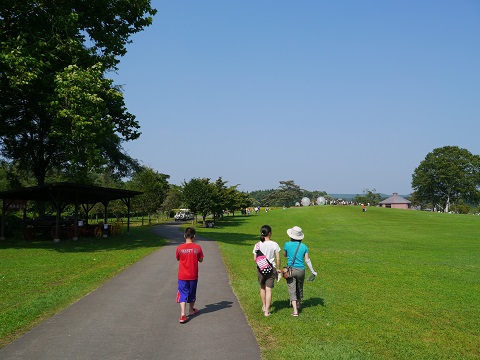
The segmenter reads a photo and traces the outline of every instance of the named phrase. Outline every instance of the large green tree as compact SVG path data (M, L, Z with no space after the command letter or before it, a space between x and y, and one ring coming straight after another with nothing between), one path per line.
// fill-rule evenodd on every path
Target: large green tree
M182 202L182 189L179 185L170 184L169 188L167 192L166 197L164 201L161 206L161 211L165 212L166 218L170 218L170 212L172 212L174 208L178 208L181 206Z
M229 200L228 197L228 189L226 185L229 181L224 181L220 176L212 186L211 185L212 191L212 204L211 213L213 214L214 220L218 218L223 216L223 211L227 209Z
M8 166L4 162L0 162L0 191L6 191L10 189L10 185L8 179Z
M248 206L252 205L255 206L262 206L269 201L265 199L268 199L270 195L276 191L275 189L268 189L266 190L256 190L249 193L248 194L252 201Z
M211 212L215 218L222 216L224 211L229 210L234 215L235 211L238 210L244 209L252 204L252 200L250 198L247 194L242 192L237 189L238 185L230 186L228 187L225 185L229 182L223 180L222 177L219 177L214 184L212 191L213 195L212 198L213 202Z
M141 170L134 173L130 181L126 184L128 189L144 192L142 195L136 196L132 199L132 204L134 209L140 211L142 214L142 226L144 223L143 215L147 214L149 223L151 223L151 215L161 210L162 205L166 198L169 187L168 180L171 176L164 174L162 174L148 167L142 167Z
M427 202L431 204L432 208L439 208L447 213L452 203L458 203L462 200L468 202L479 202L480 172L480 156L471 154L468 150L453 146L444 146L446 147L437 148L430 152L414 171L412 178L412 187L414 190L414 198L416 202Z
M293 206L296 202L301 200L304 191L299 186L295 184L294 180L289 180L285 181L279 181L280 185L278 189L270 193L264 200L271 206L280 206L284 205L289 206Z
M188 182L183 182L183 196L185 205L188 207L193 214L201 214L204 222L205 222L207 216L211 211L214 207L215 191L215 185L210 183L210 179L206 178L193 178Z
M0 152L3 157L23 169L30 169L39 184L44 184L47 173L52 169L64 171L66 177L78 181L89 179L86 175L92 170L100 172L103 167L113 168L120 174L125 174L136 165L136 161L127 155L122 148L122 142L136 139L140 134L139 125L134 116L127 111L121 90L105 77L106 72L117 70L119 58L126 53L126 45L131 42L130 37L152 23L152 18L156 11L150 6L150 0L104 0L100 1L78 0L57 1L53 0L3 0L0 5Z
M247 194L237 190L238 185L227 187L226 184L229 183L220 177L213 183L207 178L193 178L188 182L183 182L183 196L184 204L195 214L201 214L204 223L207 215L212 214L215 219L222 215L225 209L233 212L251 205L251 200Z
M226 195L225 210L230 210L234 217L236 210L240 210L245 209L253 205L253 199L246 192L242 192L237 189L238 185L237 185L226 188Z

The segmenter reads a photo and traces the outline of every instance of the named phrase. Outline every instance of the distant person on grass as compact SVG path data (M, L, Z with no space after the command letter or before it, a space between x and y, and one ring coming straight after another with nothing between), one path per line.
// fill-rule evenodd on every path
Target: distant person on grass
M303 289L305 278L305 263L315 277L317 274L314 270L308 254L308 248L302 241L304 235L301 228L295 225L294 227L287 230L287 233L290 238L290 241L285 243L284 248L284 256L288 258L287 262L287 266L292 267L292 276L286 279L289 293L290 302L293 307L293 311L292 316L298 317L299 309L301 306L301 302L303 298Z
M204 255L201 246L194 243L195 235L196 233L194 227L187 227L184 233L185 243L178 246L176 250L176 258L179 262L178 275L178 289L176 302L180 304L181 313L179 321L180 323L184 323L188 321L188 318L186 314L186 303L189 303L189 312L188 316L194 315L199 311L194 307L196 299L196 294L198 279L198 263L203 261Z
M260 230L261 235L260 238L260 242L256 243L253 250L254 257L254 261L257 261L258 251L260 251L266 257L273 268L269 274L263 275L257 267L257 276L260 287L260 295L262 302L262 310L265 316L270 316L270 307L272 300L272 291L276 279L277 279L280 267L280 252L281 250L278 244L270 238L272 234L272 228L268 225L263 225Z

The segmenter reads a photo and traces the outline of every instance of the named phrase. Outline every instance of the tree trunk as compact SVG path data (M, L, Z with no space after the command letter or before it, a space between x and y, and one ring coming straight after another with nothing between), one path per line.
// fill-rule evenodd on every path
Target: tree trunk
M447 213L449 212L450 196L447 196L447 199L445 207L444 212Z

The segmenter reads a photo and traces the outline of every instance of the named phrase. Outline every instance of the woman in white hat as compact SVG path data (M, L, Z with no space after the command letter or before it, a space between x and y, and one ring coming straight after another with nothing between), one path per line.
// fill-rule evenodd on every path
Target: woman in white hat
M313 269L311 261L308 254L308 247L302 242L304 235L301 228L295 225L294 227L287 230L287 233L290 238L290 241L286 242L284 246L284 256L288 258L287 266L292 268L292 276L286 279L289 293L290 301L293 307L293 316L298 316L298 310L301 306L301 301L303 298L303 287L305 279L305 265L306 263L313 275L318 275Z

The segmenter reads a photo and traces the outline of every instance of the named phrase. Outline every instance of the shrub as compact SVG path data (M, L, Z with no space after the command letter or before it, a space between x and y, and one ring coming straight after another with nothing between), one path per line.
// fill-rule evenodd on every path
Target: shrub
M470 205L466 204L461 204L456 207L456 212L460 214L467 214L469 213L471 208Z

